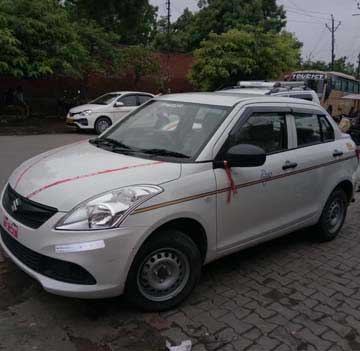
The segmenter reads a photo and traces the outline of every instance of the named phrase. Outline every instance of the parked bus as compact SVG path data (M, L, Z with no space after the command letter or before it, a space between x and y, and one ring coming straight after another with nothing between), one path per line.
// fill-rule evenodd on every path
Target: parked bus
M338 72L312 71L297 71L292 73L290 77L290 81L304 81L309 88L317 92L322 106L334 117L342 115L348 115L354 113L359 108L354 99L345 99L342 97L352 94L360 94L360 81L352 76Z

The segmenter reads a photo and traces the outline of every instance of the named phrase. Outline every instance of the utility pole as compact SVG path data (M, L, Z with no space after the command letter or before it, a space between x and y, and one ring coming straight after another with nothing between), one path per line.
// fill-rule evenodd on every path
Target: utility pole
M168 44L168 48L170 48L170 41L171 23L171 0L166 0L166 5L167 17L166 15L167 21L167 28Z
M170 77L170 61L171 41L171 0L166 0L166 5L167 17L166 15L167 21L167 72L166 83L167 87L169 85Z
M360 79L360 52L358 56L358 60L357 75L357 79Z
M327 28L330 32L332 36L332 49L331 64L332 70L334 70L335 52L335 34L341 24L341 21L339 21L335 28L335 20L333 14L331 16L331 28L327 23L326 26Z

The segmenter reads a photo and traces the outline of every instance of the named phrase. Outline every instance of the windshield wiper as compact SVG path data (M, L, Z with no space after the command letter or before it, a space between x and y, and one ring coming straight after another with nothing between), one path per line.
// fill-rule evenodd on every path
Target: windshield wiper
M190 156L181 153L175 152L169 150L156 148L152 149L139 149L133 148L119 141L109 138L96 138L88 140L92 144L102 146L109 147L112 152L135 153L140 153L159 156L165 156L179 158L190 158Z
M114 147L128 150L132 149L127 145L119 141L109 138L94 138L96 139L91 139L88 141L92 144L99 145L103 145L110 146L111 148L115 148Z
M178 158L190 158L190 156L180 153L164 149L141 149L140 152L147 154L162 156L166 156Z

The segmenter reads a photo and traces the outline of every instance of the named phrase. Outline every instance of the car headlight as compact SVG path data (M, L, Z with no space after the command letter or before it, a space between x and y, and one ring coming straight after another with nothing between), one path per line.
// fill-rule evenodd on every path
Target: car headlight
M162 192L164 190L158 186L148 185L141 185L137 186L131 186L113 190L90 199L77 206L58 222L55 228L59 230L77 230L81 231L98 230L110 229L116 227L133 211L140 205L154 196Z
M92 114L92 110L86 110L84 111L83 111L79 114L83 116L87 116L91 114Z

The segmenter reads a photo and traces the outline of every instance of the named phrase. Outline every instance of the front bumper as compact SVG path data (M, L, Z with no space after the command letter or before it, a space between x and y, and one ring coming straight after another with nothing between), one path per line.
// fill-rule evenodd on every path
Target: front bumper
M66 119L66 125L71 126L75 126L81 128L90 128L88 119L86 118L78 118L76 119L68 117Z
M16 265L39 282L46 291L63 296L82 298L101 298L117 296L123 293L129 268L136 252L136 248L146 228L118 228L113 230L90 232L68 232L53 230L54 226L65 213L58 213L38 229L32 229L21 224L6 213L4 209L0 204L0 225L4 223L4 218L18 226L18 239L12 238L22 246L36 253L51 259L68 262L84 269L94 278L96 284L75 284L51 278L34 270L34 266L27 263L19 253L15 251L0 237L0 244L6 253ZM83 249L73 252L66 250L58 250L72 244L84 244L88 249ZM95 242L104 242L97 249L85 244Z

